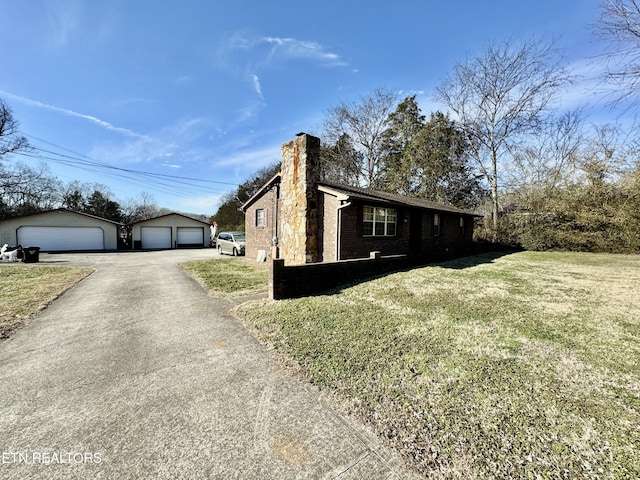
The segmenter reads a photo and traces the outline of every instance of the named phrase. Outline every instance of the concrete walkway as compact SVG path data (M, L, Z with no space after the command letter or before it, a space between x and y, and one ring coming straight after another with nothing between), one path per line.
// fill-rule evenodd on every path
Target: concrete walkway
M199 250L97 254L40 254L40 264L92 265L97 271L61 297L8 340L0 341L0 479L177 479L411 479L394 456L366 430L333 409L314 388L282 371L267 351L227 312L233 302L211 297L177 266L182 261L218 257L212 249Z

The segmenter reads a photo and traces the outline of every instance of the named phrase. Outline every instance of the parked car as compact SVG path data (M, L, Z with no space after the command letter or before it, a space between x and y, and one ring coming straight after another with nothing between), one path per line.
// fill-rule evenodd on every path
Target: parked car
M216 243L218 251L221 254L226 253L235 256L245 254L245 232L236 231L234 232L221 232L218 234Z

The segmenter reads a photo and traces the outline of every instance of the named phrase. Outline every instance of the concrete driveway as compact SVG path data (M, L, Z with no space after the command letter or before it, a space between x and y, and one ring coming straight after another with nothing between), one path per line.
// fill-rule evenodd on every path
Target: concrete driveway
M282 371L266 349L227 313L233 301L211 297L177 266L183 261L218 257L213 249L152 252L40 255L41 264L92 265L96 271L48 307L10 339L0 342L0 479L102 478L107 479L198 479L402 479L410 477L396 457L383 447L369 432L332 408L316 389Z

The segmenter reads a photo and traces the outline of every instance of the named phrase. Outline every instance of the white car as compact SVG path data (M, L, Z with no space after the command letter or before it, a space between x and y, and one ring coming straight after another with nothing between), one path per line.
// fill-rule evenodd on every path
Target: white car
M236 231L234 232L222 232L218 234L216 243L219 254L227 253L234 256L243 255L245 254L245 232Z

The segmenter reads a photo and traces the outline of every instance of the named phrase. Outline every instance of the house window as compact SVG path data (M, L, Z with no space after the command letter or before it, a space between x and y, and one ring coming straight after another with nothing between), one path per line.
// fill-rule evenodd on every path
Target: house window
M462 238L464 235L464 217L460 217L459 226L459 233Z
M363 212L363 236L396 236L396 223L397 213L395 209L374 207L364 207Z
M433 235L435 236L439 236L440 234L440 214L438 213L434 213L433 222Z
M266 218L265 209L257 209L255 215L255 226L258 227L262 227L266 226Z

